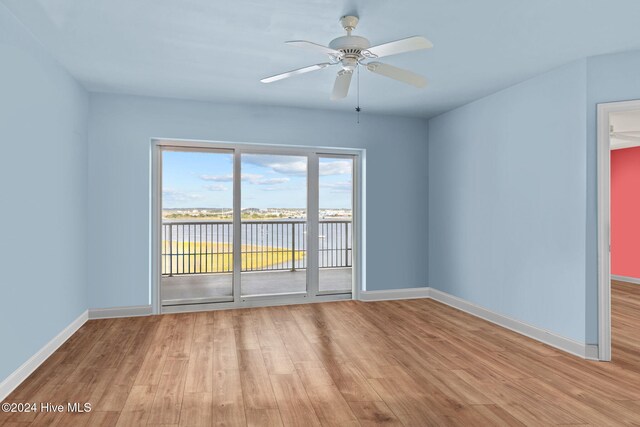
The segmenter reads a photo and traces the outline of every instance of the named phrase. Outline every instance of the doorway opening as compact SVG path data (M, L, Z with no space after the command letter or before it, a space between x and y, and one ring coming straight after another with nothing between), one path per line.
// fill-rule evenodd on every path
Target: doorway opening
M602 104L598 105L598 263L599 270L598 285L598 315L599 325L598 342L599 360L610 361L612 357L612 348L619 352L637 351L637 348L626 348L631 341L627 335L634 329L628 327L629 321L635 319L640 325L640 219L640 116L640 100Z
M360 250L360 150L326 149L206 142L154 140L154 235L152 246L155 272L153 290L156 312L200 311L221 308L270 305L351 299L359 286Z

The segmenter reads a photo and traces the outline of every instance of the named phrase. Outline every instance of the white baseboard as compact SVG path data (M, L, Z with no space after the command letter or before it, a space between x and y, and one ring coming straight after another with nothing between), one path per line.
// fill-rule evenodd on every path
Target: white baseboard
M626 282L636 284L640 284L640 278L637 278L625 276L611 275L611 279L614 280Z
M364 301L373 301L396 300L405 299L428 298L429 294L430 288L426 287L417 287L415 288L409 288L385 290L365 291L361 291L359 295L359 300Z
M108 308L93 308L88 310L89 319L101 319L111 318L130 317L145 316L153 314L151 305L143 305L141 306L128 306Z
M586 359L598 359L598 349L597 345L593 345L581 343L546 330L506 316L502 315L459 298L433 288L430 288L429 294L431 298L442 303L508 329L556 348Z
M70 337L88 320L88 311L85 311L62 331L46 344L35 354L31 357L16 370L0 383L0 401L2 401L49 357Z

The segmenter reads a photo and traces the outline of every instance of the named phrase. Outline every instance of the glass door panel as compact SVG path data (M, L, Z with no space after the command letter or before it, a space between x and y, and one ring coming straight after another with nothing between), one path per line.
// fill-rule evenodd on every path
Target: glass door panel
M241 222L240 226L242 267L241 272L241 296L249 296L306 293L307 289L306 254L307 206L307 156L261 154L242 154L241 156Z
M327 157L319 156L319 212L318 237L319 293L348 293L352 291L353 242L353 157Z
M164 148L162 152L162 195L161 292L162 306L229 301L233 299L233 152L221 150L197 150Z

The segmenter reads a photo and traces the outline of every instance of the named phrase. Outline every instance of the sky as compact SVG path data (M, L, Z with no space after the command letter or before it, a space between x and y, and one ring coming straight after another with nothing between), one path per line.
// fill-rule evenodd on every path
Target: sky
M229 153L163 151L163 208L231 208L233 203L233 154ZM244 154L241 158L242 182L242 208L306 208L307 157L257 154ZM320 209L343 208L351 208L352 178L352 160L343 158L320 158Z

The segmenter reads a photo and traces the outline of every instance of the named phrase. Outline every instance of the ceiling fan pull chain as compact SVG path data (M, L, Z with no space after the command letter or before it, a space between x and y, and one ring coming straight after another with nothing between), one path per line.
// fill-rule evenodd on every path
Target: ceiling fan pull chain
M357 113L357 124L361 123L360 122L359 119L361 110L359 98L360 90L360 68L358 65L357 70L357 105L355 109Z

